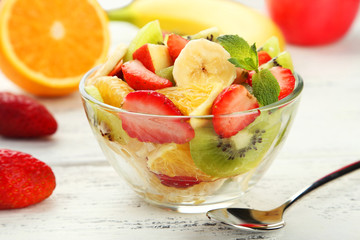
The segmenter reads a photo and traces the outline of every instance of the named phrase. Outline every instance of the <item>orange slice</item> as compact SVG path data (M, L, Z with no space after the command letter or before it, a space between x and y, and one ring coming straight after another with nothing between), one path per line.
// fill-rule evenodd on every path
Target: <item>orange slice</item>
M125 98L127 94L134 91L127 83L115 76L111 77L112 76L104 76L93 79L92 78L91 85L92 85L96 87L100 93L102 98L103 98L104 103L117 107L121 107Z
M196 167L191 156L189 144L179 144L172 143L168 144L164 144L155 152L148 157L147 165L149 169L153 172L158 174L162 174L166 175L170 177L179 176L185 176L194 177L201 181L212 181L216 179L206 174Z
M167 97L175 104L184 115L201 115L210 114L209 109L204 109L211 107L212 103L218 94L222 90L222 86L220 84L216 84L209 86L205 87L194 84L189 86L183 87L175 87L163 88L156 91L163 94Z
M8 78L29 92L41 96L58 96L68 94L76 90L81 77L91 68L103 62L108 52L110 39L107 16L96 0L37 0L33 1L25 0L1 0L0 5L0 68Z
M204 89L195 85L194 86L188 87L174 87L164 88L156 91L163 94L171 100L179 109L184 115L188 115L196 108L207 99L211 91L211 89Z

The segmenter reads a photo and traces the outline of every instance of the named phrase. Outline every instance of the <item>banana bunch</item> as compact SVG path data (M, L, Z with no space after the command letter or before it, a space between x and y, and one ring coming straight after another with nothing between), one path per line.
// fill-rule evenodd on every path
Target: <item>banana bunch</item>
M220 34L237 34L247 40L251 44L255 42L257 46L261 46L269 37L276 36L279 40L281 49L284 49L285 41L281 31L275 23L268 17L238 2L231 0L135 0L129 5L120 9L111 10L107 12L110 20L127 21L139 27L143 26L150 21L159 20L162 28L167 31L187 35L193 34L208 28L216 27L220 30Z

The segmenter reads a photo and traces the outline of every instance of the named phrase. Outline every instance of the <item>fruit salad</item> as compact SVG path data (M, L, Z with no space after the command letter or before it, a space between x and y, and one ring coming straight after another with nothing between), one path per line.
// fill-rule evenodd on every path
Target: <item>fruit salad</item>
M83 97L88 118L103 150L112 165L130 183L134 190L150 202L165 206L213 204L236 198L257 181L273 159L289 128L299 95L299 78L294 72L291 57L288 52L281 52L276 38L271 38L262 46L251 45L239 36L220 34L217 28L211 28L189 36L163 32L157 20L142 27L129 45L120 44L102 65L88 73L84 78L83 87L88 97Z

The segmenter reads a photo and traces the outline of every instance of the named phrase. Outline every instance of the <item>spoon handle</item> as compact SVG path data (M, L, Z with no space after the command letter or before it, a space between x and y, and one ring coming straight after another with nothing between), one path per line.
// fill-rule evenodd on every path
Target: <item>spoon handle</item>
M286 209L296 201L315 189L331 181L344 175L360 168L360 161L355 161L357 162L352 163L341 168L323 177L311 184L311 185L300 191L289 199L284 205L284 210Z

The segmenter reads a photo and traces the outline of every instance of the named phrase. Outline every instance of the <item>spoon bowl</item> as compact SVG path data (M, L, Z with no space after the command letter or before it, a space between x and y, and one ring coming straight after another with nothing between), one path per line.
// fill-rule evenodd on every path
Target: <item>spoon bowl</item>
M298 192L286 201L281 205L273 209L269 210L260 210L245 208L224 208L211 210L207 212L208 219L213 219L229 226L233 228L245 230L274 230L279 229L285 226L285 221L284 223L283 217L285 210L295 202L305 195L313 190L318 188L326 183L338 178L344 175L360 168L360 161L357 161L333 172L314 182L314 183Z
M263 211L254 209L242 208L227 208L212 210L207 213L208 219L215 219L225 224L238 229L249 230L273 230L281 228L285 226L285 223L283 219L283 212L284 214L283 204L275 209Z

